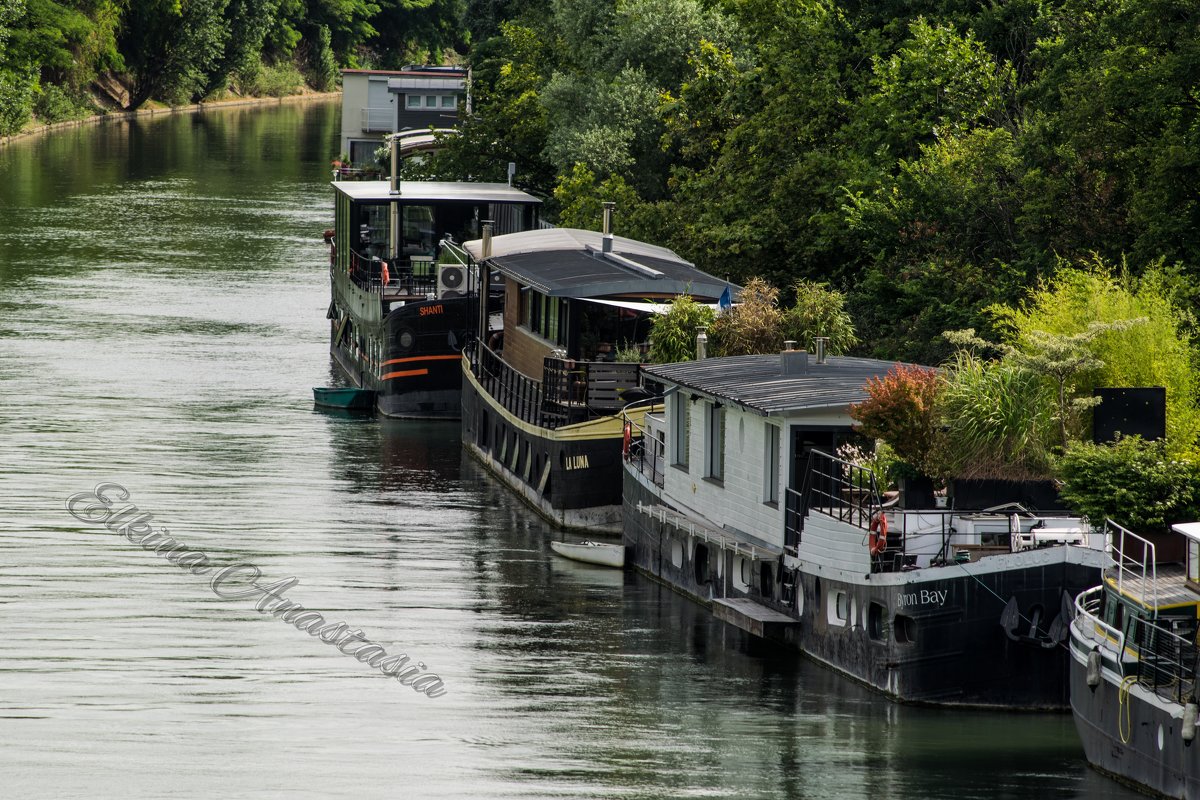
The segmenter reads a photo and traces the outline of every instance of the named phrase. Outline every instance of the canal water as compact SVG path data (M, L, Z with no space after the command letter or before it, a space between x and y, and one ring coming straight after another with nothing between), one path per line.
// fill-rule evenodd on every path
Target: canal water
M327 253L319 235L333 221L327 167L338 146L339 106L315 103L148 119L63 131L0 148L0 795L7 797L231 798L252 797L577 798L1113 798L1134 796L1087 769L1069 716L950 712L895 706L813 664L756 644L690 603L641 577L563 562L548 551L553 532L462 457L456 425L390 422L316 412L309 389L329 383ZM119 483L140 512L217 567L243 565L223 593L255 567L262 583L295 578L285 596L442 676L445 696L429 698L255 608L255 598L221 599L209 582L101 526L69 515L65 499L103 482Z

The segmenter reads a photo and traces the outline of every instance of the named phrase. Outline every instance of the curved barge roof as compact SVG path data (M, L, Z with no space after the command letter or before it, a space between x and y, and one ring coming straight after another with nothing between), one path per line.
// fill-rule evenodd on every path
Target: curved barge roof
M703 271L667 248L613 235L611 251L604 250L604 236L599 232L566 228L552 228L496 236L491 241L491 256L482 258L482 240L467 241L465 248L476 261L485 260L502 274L551 297L573 297L630 296L638 299L670 297L681 294L716 299L728 287L735 294L737 287Z

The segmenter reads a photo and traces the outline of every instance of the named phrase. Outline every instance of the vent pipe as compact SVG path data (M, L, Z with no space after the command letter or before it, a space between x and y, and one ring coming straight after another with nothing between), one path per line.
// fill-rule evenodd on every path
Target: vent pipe
M490 293L490 266L486 263L492 253L492 240L493 222L485 219L482 223L482 237L480 258L476 268L478 275L478 282L477 301L479 305L478 324L478 338L481 344L488 346L490 337L488 300ZM483 352L476 347L476 354Z
M818 365L827 363L826 353L829 340L829 337L815 337L815 346L816 362Z
M704 360L707 356L707 344L708 338L704 328L699 328L696 338L696 360Z
M784 351L794 351L797 343L795 340L785 340L784 345Z
M516 162L508 162L507 171L507 186L512 187L514 178L516 173Z
M389 258L394 258L402 250L400 227L400 210L397 202L389 202L389 247L388 254ZM389 194L394 198L401 194L398 173L398 138L393 134L389 137L390 147L390 189Z
M613 248L613 237L612 232L613 212L615 208L615 203L611 201L604 201L603 206L602 229L602 253L611 253Z
M808 352L804 350L785 350L780 353L781 363L781 371L783 376L796 376L808 374Z

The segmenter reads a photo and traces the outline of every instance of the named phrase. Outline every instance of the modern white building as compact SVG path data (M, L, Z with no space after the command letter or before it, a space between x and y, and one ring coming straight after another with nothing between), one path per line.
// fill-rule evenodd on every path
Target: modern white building
M341 153L349 155L354 165L372 164L374 151L383 144L384 137L395 132L412 131L416 139L428 137L427 145L433 143L429 129L453 129L457 124L460 112L470 113L469 72L465 67L405 67L401 70L373 70L347 69L342 71L343 91Z

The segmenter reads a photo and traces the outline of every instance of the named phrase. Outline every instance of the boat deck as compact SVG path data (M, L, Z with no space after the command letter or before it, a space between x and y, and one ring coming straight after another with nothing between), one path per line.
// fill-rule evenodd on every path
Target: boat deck
M800 625L797 620L763 605L749 598L719 598L713 600L713 612L716 617L761 638L778 638L785 630Z
M1200 604L1200 594L1186 583L1186 573L1183 565L1178 563L1158 564L1154 576L1135 574L1126 569L1122 577L1118 569L1109 569L1105 575L1105 582L1123 596L1149 609L1170 609Z

